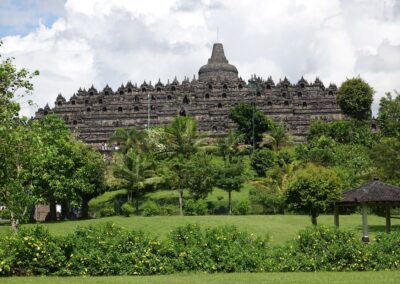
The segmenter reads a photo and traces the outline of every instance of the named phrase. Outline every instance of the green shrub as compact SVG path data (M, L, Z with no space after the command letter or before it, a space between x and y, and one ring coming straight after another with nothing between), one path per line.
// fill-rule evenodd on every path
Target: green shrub
M162 243L155 239L150 238L146 235L140 232L128 231L121 228L110 223L82 228L78 228L73 234L65 237L67 244L65 248L66 255L68 259L67 264L68 274L73 275L142 275L161 274L171 272L172 269L166 256Z
M400 258L399 260L400 252L400 232L393 232L390 234L380 233L376 236L376 240L368 245L368 248L371 253L371 265L374 270L395 269L400 269Z
M168 216L174 215L178 215L179 213L179 208L175 205L170 204L166 204L162 206L161 207L161 215Z
M284 211L284 204L282 194L274 188L266 186L261 182L254 182L249 194L249 198L251 202L251 208L252 214L282 214Z
M234 204L232 212L235 215L246 215L250 214L251 209L250 204L247 200L242 200L244 201L240 201Z
M200 215L206 215L208 212L208 208L207 203L204 199L194 200L190 199L186 201L184 207L184 211L185 215L191 215L189 216Z
M121 211L122 215L128 217L134 213L135 211L134 207L129 203L127 202L125 203L121 206Z
M161 210L160 206L155 202L150 200L144 203L141 208L142 208L142 212L143 216L151 216L160 215L161 211Z
M20 229L18 233L4 237L0 240L0 275L51 275L57 273L64 268L66 259L57 239L49 234L47 230L40 226L37 226L32 229Z
M257 149L253 154L251 157L251 165L254 170L257 174L259 176L264 176L266 175L266 171L271 168L276 164L276 155L272 150L266 149Z
M380 234L366 247L353 232L318 226L314 226L301 231L295 239L280 247L268 247L268 238L262 238L240 231L235 226L224 226L201 229L199 225L191 224L175 228L163 242L141 232L129 231L110 223L76 229L73 233L61 238L52 237L43 227L38 226L31 229L21 229L18 233L0 238L0 276L29 275L146 275L182 272L247 272L270 271L282 272L293 271L353 271L399 269L400 241L400 233Z
M104 207L99 210L100 217L105 217L112 216L116 215L114 208L110 207Z
M313 226L299 232L297 239L292 242L276 250L273 264L268 269L272 271L358 271L367 270L368 266L369 254L366 247L354 233L349 231L342 231L335 228L329 228L322 226Z
M175 228L169 236L169 250L172 254L171 259L174 265L175 271L196 271L219 272L251 272L264 270L264 262L268 256L267 239L258 238L251 234L240 232L233 226L223 226L201 230L198 225L185 225L187 226Z
M120 189L122 190L118 190L106 192L90 200L88 206L89 204L89 211L91 215L91 216L96 217L100 216L102 217L115 215L118 211L119 210L115 211L116 203L122 204L121 199L124 199L127 194L127 190L125 189ZM110 209L109 208L110 208L112 208L112 214ZM105 211L104 208L108 208Z

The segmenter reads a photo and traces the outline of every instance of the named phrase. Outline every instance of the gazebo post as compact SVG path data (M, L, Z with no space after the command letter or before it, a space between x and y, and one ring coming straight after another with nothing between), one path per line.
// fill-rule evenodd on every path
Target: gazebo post
M334 209L334 225L337 227L335 228L339 228L339 213L338 206L339 205L335 204Z
M389 205L387 205L386 208L386 233L390 233L391 229L391 215L390 211L391 209Z
M368 229L368 224L367 209L367 205L366 203L362 203L362 215L363 231L363 235L362 240L364 243L368 243L369 242Z

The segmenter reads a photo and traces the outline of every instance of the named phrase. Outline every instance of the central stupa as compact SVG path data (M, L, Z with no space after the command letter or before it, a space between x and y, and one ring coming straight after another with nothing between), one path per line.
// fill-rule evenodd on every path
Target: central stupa
M229 63L225 56L223 47L222 43L214 43L211 58L208 59L208 63L200 68L198 73L200 81L204 81L211 80L217 78L229 80L234 80L238 78L238 72L237 68L233 65L229 64Z

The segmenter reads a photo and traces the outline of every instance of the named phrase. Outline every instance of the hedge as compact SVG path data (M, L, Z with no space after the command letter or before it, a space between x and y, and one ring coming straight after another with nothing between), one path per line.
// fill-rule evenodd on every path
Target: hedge
M56 237L40 226L29 229L21 229L18 233L8 235L0 240L0 276L25 275L143 275L166 274L178 272L247 272L326 271L354 271L400 269L400 233L378 234L377 238L368 245L363 245L354 233L321 226L316 226L300 231L296 238L282 246L269 246L268 237L263 238L244 232L240 232L235 226L224 226L200 229L200 226L191 224L174 229L165 240L159 240L141 232L127 230L110 223L100 225L78 228L72 234L62 237Z

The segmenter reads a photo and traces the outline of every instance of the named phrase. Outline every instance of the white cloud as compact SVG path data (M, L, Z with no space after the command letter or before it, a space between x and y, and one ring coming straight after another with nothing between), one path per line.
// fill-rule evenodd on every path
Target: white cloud
M173 79L175 75L181 80L186 76L192 77L210 56L211 45L216 39L216 32L218 27L220 40L224 43L226 56L238 69L241 76L246 80L254 72L265 78L271 74L276 82L285 76L295 83L303 75L311 82L317 75L326 85L334 81L338 86L346 78L359 75L367 80L377 90L374 107L376 113L377 101L385 92L400 88L399 81L400 67L397 63L400 56L400 7L396 1L361 0L303 1L296 0L278 1L250 0L196 1L170 0L150 1L96 0L68 0L65 5L64 15L50 27L42 26L25 36L12 36L4 38L4 47L2 52L9 56L15 56L17 66L41 70L41 76L35 80L35 91L33 99L40 106L53 102L59 92L69 98L80 86L88 88L93 84L100 90L108 83L113 89L130 80L137 82ZM34 111L25 108L23 113L32 115Z

